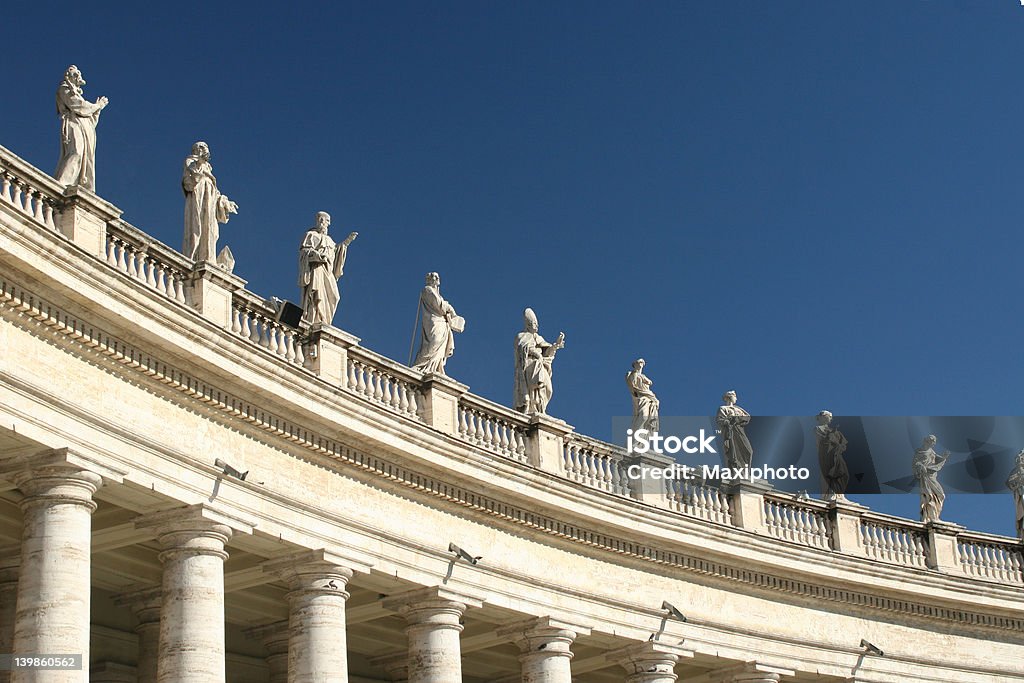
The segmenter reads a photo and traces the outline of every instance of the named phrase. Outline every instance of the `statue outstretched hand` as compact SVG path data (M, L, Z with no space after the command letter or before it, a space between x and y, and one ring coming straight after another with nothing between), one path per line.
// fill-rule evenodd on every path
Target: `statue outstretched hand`
M347 246L354 242L358 236L358 232L353 231L347 236L343 242L344 245Z

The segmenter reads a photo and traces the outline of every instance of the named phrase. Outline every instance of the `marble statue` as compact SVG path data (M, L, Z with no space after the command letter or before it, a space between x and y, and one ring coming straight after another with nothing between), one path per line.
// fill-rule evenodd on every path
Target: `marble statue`
M752 463L753 449L745 431L745 427L751 420L750 414L736 404L737 396L736 391L727 391L722 398L724 404L718 410L716 417L716 423L723 437L723 455L726 467L735 468L743 468L750 467Z
M210 152L207 143L199 141L193 145L191 155L186 158L183 169L182 186L185 196L183 255L197 262L206 261L218 262L216 249L219 236L219 223L227 223L231 214L237 214L237 204L229 200L227 196L220 193L210 162Z
M513 407L520 412L529 413L544 413L553 393L552 376L552 365L556 352L564 346L565 334L561 332L554 343L549 343L538 333L539 325L537 318L532 309L528 308L524 310L524 330L515 336L515 366Z
M815 433L822 483L822 499L827 500L845 500L845 493L849 480L849 472L844 457L848 442L845 436L835 427L831 424L833 416L831 412L822 410L817 416L817 425L815 429Z
M109 104L106 97L99 97L94 104L84 100L82 86L87 84L77 66L71 65L66 71L63 80L56 91L56 108L61 120L61 152L54 178L63 185L75 185L95 192L95 171L96 129L100 113Z
M632 428L634 432L643 429L650 431L658 431L660 427L659 411L660 403L653 391L651 389L652 381L642 373L645 366L645 360L641 358L633 362L631 371L626 374L625 378L632 397L633 411Z
M440 295L440 277L435 271L426 274L426 282L420 296L421 336L421 343L412 367L419 372L445 374L444 370L447 359L454 354L454 333L460 333L464 330L465 320L456 314L454 308Z
M1017 454L1015 464L1005 485L1011 490L1015 503L1015 515L1017 535L1024 542L1024 449Z
M941 513L945 498L944 491L938 480L938 473L948 460L949 452L937 454L934 449L938 439L933 435L927 435L923 441L922 446L915 451L912 464L913 475L917 478L920 489L920 501L921 521L925 523L938 521Z
M301 307L303 311L303 319L311 324L316 323L332 324L340 299L338 280L342 276L349 246L358 236L358 232L351 232L342 243L336 244L328 234L331 217L326 211L316 213L314 226L306 233L300 246L298 283L301 290Z

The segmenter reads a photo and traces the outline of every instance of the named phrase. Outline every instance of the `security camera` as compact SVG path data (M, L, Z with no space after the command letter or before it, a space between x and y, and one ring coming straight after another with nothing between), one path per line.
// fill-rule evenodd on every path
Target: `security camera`
M233 477L243 481L247 478L249 471L242 472L228 464L220 458L215 459L215 466L222 469L222 474L225 476Z
M879 648L865 639L861 639L860 643L860 647L865 648L868 653L874 654L878 656L884 656L884 652Z
M448 551L455 554L457 558L461 558L474 565L476 565L483 556L473 556L453 543L449 543Z
M666 601L663 601L661 608L667 611L669 616L681 622L687 622L687 618L675 607L671 604Z

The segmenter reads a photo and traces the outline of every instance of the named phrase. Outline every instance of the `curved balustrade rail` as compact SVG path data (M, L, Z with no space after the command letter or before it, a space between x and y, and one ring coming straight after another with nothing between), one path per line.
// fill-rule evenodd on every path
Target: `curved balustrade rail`
M920 523L879 516L873 513L863 517L861 521L861 540L866 556L889 563L918 567L926 567L928 554L927 535Z
M630 495L630 481L626 473L626 468L622 461L625 453L614 449L607 444L581 435L571 434L566 437L563 449L563 459L564 473L568 478L589 486L625 496Z
M231 332L280 357L291 363L301 366L306 362L301 342L301 331L283 324L277 320L275 311L249 292L243 291L234 293L232 300Z
M1024 584L1024 547L1020 543L1012 544L998 538L969 533L961 533L958 538L958 553L961 566L967 575L1016 584Z
M831 548L832 528L827 515L827 507L823 504L808 500L799 501L766 495L764 502L765 524L770 536L818 548Z
M143 283L168 298L184 304L187 300L188 274L192 268L191 261L159 242L153 240L136 228L123 221L108 224L106 240L107 263L114 268Z
M526 417L514 411L472 395L468 394L460 397L458 405L458 435L468 442L500 455L523 463L527 462L527 436L528 422Z
M666 496L669 505L669 509L712 522L727 524L732 524L732 517L729 497L717 488L695 483L688 480L678 479L665 479L666 489Z
M349 349L346 371L346 388L388 409L411 418L420 420L419 410L422 403L422 391L420 374L385 357L361 347L353 347Z
M13 207L18 211L51 231L59 231L58 227L63 188L52 178L43 174L30 165L18 163L19 159L7 150L0 147L0 161L0 201Z

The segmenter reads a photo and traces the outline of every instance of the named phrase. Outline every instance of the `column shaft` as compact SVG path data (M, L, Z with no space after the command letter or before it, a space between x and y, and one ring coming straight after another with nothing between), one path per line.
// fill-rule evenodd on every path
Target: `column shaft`
M408 683L462 683L460 635L463 629L461 619L468 606L482 606L482 599L441 587L429 587L390 597L384 601L384 608L397 610L407 621L406 631L408 643Z
M12 650L14 654L82 654L84 671L89 667L91 564L91 515L96 507L92 497L103 481L100 476L71 465L53 465L18 473L14 480L25 496L20 503L23 513L23 530L15 625ZM53 670L43 672L23 670L12 672L11 683L29 683L45 679L49 683L80 683L86 675L83 671Z
M348 680L345 608L349 595L344 589L353 571L339 567L323 568L310 567L296 569L289 582L293 590L288 594L289 614L288 683L332 683Z
M167 532L160 535L160 541L165 549L159 556L163 564L162 603L159 637L158 683L224 683L226 675L225 666L224 562L228 556L224 548L232 533L229 527L204 520L192 520L191 528Z
M17 586L20 561L20 546L0 549L0 653L11 653L12 651L16 612ZM0 683L10 683L11 671L0 671Z

